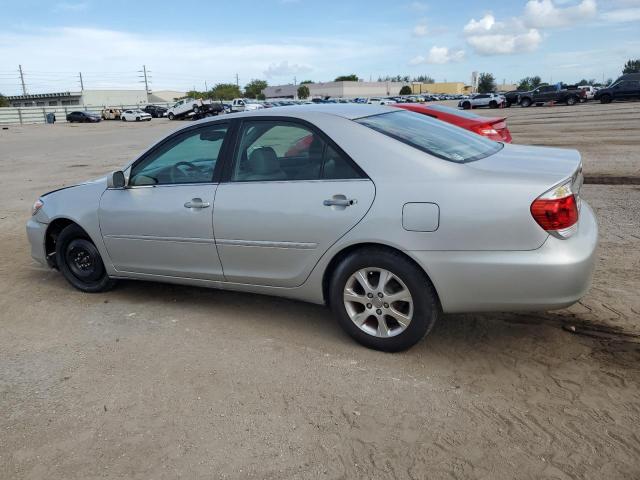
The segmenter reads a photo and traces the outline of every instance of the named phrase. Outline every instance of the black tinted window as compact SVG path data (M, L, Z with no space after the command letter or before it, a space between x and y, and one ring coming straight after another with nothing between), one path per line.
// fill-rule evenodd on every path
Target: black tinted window
M495 153L503 148L502 144L488 140L478 135L429 117L411 112L403 111L387 113L356 119L355 121L381 133L425 152L443 159L460 163L468 162L486 157Z
M353 166L351 162L329 145L327 145L325 149L324 160L324 165L322 178L327 179L352 179L361 178L360 172Z

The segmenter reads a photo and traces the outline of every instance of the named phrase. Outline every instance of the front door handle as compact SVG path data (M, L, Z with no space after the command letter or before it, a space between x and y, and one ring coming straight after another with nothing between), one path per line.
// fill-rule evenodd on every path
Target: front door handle
M337 195L332 198L324 200L323 203L324 206L334 206L347 207L353 205L357 203L357 199L348 199L341 195Z
M210 206L210 202L203 202L201 198L193 198L192 200L185 203L184 206L186 208L202 209Z

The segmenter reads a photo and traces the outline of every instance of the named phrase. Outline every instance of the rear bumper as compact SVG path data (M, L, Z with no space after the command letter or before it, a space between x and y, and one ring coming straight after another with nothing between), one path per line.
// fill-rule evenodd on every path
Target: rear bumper
M31 254L32 258L42 265L47 266L45 243L45 238L46 230L48 225L38 222L34 218L30 218L26 226L27 235L31 248Z
M456 251L441 252L419 251L407 252L427 271L439 295L443 310L449 313L488 311L531 311L564 308L574 303L586 294L590 286L595 263L598 234L598 229L595 215L587 203L583 200L578 230L571 238L563 240L550 236L540 248L530 251Z

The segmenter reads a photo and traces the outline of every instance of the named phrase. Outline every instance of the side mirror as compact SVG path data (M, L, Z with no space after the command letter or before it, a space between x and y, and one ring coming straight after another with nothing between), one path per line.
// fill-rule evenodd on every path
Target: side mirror
M115 171L110 173L107 177L107 187L115 189L121 189L125 187L125 177L123 171Z

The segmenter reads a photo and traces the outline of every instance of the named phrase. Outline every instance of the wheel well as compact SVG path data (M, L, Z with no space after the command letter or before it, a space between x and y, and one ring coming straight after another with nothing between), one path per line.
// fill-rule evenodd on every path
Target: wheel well
M331 278L335 270L342 260L355 251L363 249L374 248L379 250L382 249L397 253L405 258L423 272L433 287L439 302L439 296L433 282L426 271L412 258L401 250L383 244L373 243L363 243L349 246L338 252L332 259L327 266L323 275L322 285L324 304L329 305L330 298L329 291Z
M45 236L45 252L47 261L50 267L57 268L55 256L55 252L57 239L61 231L68 226L73 224L78 225L74 222L66 218L58 218L51 222L48 227Z

